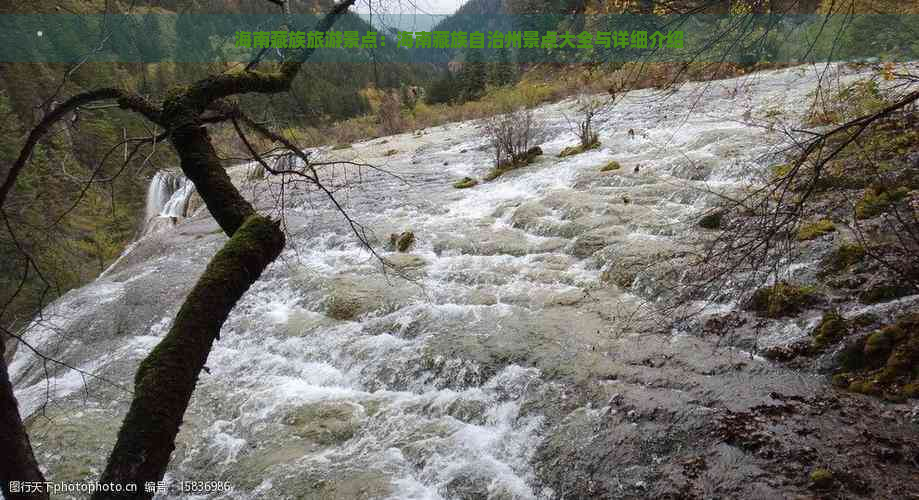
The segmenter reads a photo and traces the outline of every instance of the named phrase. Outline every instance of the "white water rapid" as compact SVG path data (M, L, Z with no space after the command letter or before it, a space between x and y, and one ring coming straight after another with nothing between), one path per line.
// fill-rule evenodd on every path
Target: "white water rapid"
M351 149L321 153L371 162L399 175L326 169L327 182L352 184L338 192L349 213L375 236L382 256L395 268L386 273L356 240L342 217L318 194L287 186L288 248L236 306L213 349L186 416L167 480L228 481L235 490L206 498L419 499L517 499L562 498L573 494L578 460L614 458L625 464L603 474L621 486L603 491L639 498L656 465L673 449L661 446L629 455L632 444L706 418L714 407L744 404L775 390L805 394L819 382L736 351L724 352L691 335L638 339L625 317L654 295L658 264L680 265L663 256L696 234L695 217L718 200L705 190L733 189L764 174L786 139L780 128L797 123L821 73L804 66L725 81L686 85L668 97L649 90L630 92L598 126L602 148L559 159L560 150L577 142L562 113L574 109L571 100L535 110L545 129L539 141L545 155L531 165L470 189L454 189L451 183L465 176L481 178L491 165L481 123L465 122L354 144ZM52 365L47 379L43 364L26 349L19 349L10 368L39 459L55 480L75 480L99 474L132 395L104 381L129 386L138 363L163 336L191 285L226 239L205 209L187 214L191 183L162 171L151 182L146 218L177 217L175 230L147 233L101 278L57 300L25 336L39 349L105 379L84 379L79 373ZM242 191L266 214L278 198L276 187L263 180ZM649 269L629 275L630 289L618 285L616 264L633 259L650 261ZM389 234L411 230L417 241L407 254L385 250ZM615 404L634 405L621 425L608 429L601 419L618 414ZM654 423L685 409L692 416L664 430ZM608 454L553 454L552 450L591 450L605 442ZM728 463L711 465L712 481L733 470ZM741 389L725 381L739 372L750 378ZM802 335L806 325L789 323L782 335ZM598 171L612 159L623 165L619 172ZM734 478L741 489L761 486ZM574 471L568 483L556 471Z

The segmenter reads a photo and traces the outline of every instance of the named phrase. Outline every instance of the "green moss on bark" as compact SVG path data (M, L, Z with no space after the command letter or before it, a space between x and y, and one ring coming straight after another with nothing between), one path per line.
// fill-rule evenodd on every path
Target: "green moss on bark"
M119 433L118 440L102 480L122 483L132 480L141 482L162 480L183 416L214 341L219 338L219 331L231 310L260 274L281 253L285 240L278 222L256 214L248 218L214 257L185 300L169 332L140 365L135 378L135 397Z
M247 218L255 214L255 211L249 202L245 200L236 188L222 166L212 145L207 131L204 127L189 126L177 129L172 135L172 141L181 158L181 167L187 178L192 181L205 203L209 211L227 235L231 237Z

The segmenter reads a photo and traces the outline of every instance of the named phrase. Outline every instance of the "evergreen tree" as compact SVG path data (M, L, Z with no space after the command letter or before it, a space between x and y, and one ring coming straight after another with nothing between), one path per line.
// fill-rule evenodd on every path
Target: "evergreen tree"
M484 93L488 81L488 73L486 64L481 49L474 48L470 48L466 54L464 65L459 75L460 99L462 101L478 100Z
M506 48L497 50L496 60L492 65L490 77L490 81L493 85L500 86L505 86L515 83L516 77L516 69L510 59L510 53L509 49Z
M443 76L434 83L427 91L427 103L432 104L450 103L458 97L459 91L457 87L457 83L451 71L446 70Z

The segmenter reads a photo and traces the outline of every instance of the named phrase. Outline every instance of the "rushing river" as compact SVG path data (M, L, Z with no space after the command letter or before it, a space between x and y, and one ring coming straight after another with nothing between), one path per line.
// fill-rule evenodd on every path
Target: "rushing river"
M481 122L464 122L366 142L321 155L371 162L387 172L339 167L323 171L352 217L366 228L387 268L361 246L345 222L320 195L291 184L285 194L288 248L233 310L211 354L187 414L167 480L228 481L235 490L212 498L420 499L551 498L567 494L539 478L541 463L540 446L570 438L558 430L576 419L593 422L609 410L606 391L598 404L567 398L575 386L599 389L616 378L602 375L611 351L622 361L655 348L680 350L690 360L646 376L618 374L634 391L616 389L626 397L641 394L640 379L652 401L668 390L670 406L712 407L722 381L712 376L741 359L760 364L750 392L771 381L804 393L818 383L769 368L741 351L718 355L689 337L649 341L632 339L646 305L659 292L654 271L636 273L627 290L608 278L616 262L666 253L693 239L696 217L717 201L707 190L733 190L763 174L787 139L781 128L798 122L821 73L815 68L801 67L719 82L686 85L670 95L650 90L627 93L599 125L601 148L561 159L558 151L576 142L564 114L573 115L571 100L534 110L543 129L538 140L545 155L529 166L469 189L453 189L452 183L463 176L482 177L491 159ZM46 368L22 347L10 365L23 415L28 417L39 461L55 480L77 480L99 474L131 397L127 391L138 363L164 335L185 294L226 238L203 207L185 212L191 187L179 176L160 173L150 189L147 218L172 217L176 226L146 233L100 279L57 300L25 336L47 353L100 376L96 379L53 366ZM274 215L280 187L252 175L249 165L232 168L233 177L261 209ZM407 253L387 249L390 234L412 231L417 239ZM623 165L619 172L598 171L612 159Z

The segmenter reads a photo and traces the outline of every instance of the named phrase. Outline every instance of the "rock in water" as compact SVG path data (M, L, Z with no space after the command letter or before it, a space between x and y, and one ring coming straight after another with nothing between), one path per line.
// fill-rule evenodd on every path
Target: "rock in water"
M415 234L411 231L406 231L397 236L394 233L392 236L391 241L394 241L394 248L400 252L407 252L411 248L415 241Z

